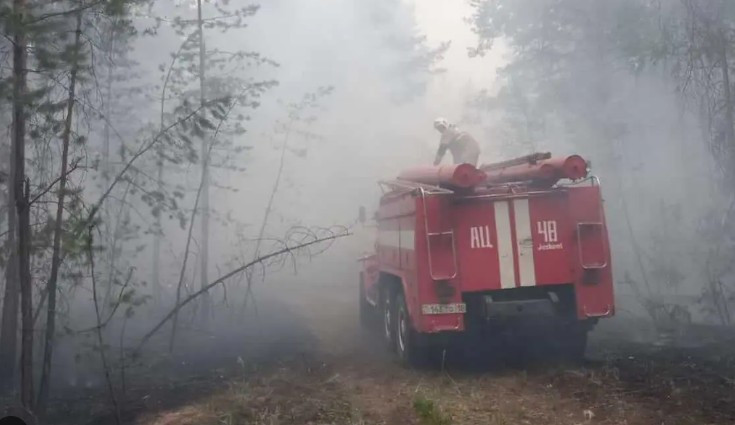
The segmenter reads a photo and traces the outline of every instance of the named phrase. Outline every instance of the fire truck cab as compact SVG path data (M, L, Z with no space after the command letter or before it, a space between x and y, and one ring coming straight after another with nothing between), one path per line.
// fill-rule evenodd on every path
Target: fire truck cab
M362 258L359 286L360 319L365 324L377 322L387 345L404 364L415 364L428 349L471 334L476 344L492 341L506 329L520 325L543 328L543 334L567 354L578 359L584 355L587 333L600 318L611 317L615 311L608 239L599 181L588 175L587 162L577 155L553 159L549 154L535 154L513 160L477 167L467 164L436 167L422 167L406 170L395 180L381 182L384 192L377 210L375 252Z

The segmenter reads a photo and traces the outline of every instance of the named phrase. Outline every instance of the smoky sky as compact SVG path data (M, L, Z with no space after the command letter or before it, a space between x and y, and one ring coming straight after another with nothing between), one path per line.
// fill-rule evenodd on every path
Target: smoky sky
M237 190L214 190L211 203L223 216L234 217L243 224L243 235L256 232L276 173L282 136L273 132L276 124L286 118L284 103L294 102L321 86L334 86L334 92L323 100L313 123L299 128L319 136L311 140L292 136L289 143L298 154L287 154L283 179L274 202L275 214L265 233L275 237L294 224L324 225L353 223L361 204L373 212L381 193L376 181L393 177L403 168L431 162L439 138L430 125L437 116L447 117L473 133L483 148L480 162L490 162L528 153L532 149L522 144L513 145L506 135L508 105L478 111L470 103L482 90L493 96L505 83L502 67L513 58L500 39L487 57L470 59L466 51L475 41L465 17L471 10L465 2L443 16L447 4L432 6L431 2L336 0L321 2L302 0L265 1L246 29L224 34L208 30L209 44L220 49L242 49L257 52L277 62L279 67L261 66L251 70L252 78L275 79L279 85L264 95L260 107L252 111L246 134L236 142L253 148L238 159L245 172L214 171L219 183ZM570 142L586 131L584 120L563 122L548 111L530 111L546 117L543 130L533 142L533 149L561 154L578 153L591 160L593 172L601 178L610 231L616 277L638 269L634 253L630 250L629 234L637 235L643 248L670 261L689 262L681 252L664 252L661 247L696 238L704 211L717 194L711 178L711 162L703 144L698 142L701 132L695 111L677 96L673 81L655 67L635 75L611 68L609 104L598 112L601 119L625 123L625 135L604 147L590 137L589 145ZM181 40L163 25L157 38L139 41L134 53L143 74L160 78L158 68ZM236 243L233 230L217 225L213 229L213 258L229 258ZM680 220L669 230L660 230L670 242L653 242L647 232L661 223L660 212L676 204ZM176 264L176 249L184 237L173 222L168 224L168 263ZM443 59L427 65L420 57L443 42L452 42ZM186 9L159 2L152 11L160 16L187 13ZM182 175L190 187L197 185L197 166L192 166ZM567 96L587 96L581 89L571 88ZM628 212L626 218L620 194L624 194ZM368 236L359 243L370 249ZM697 273L694 263L683 269Z

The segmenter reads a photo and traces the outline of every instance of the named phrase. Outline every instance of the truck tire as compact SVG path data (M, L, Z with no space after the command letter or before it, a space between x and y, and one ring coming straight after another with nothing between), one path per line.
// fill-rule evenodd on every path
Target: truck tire
M381 291L380 307L381 305L381 318L383 338L385 342L385 344L389 351L394 351L396 344L396 330L395 319L396 315L395 302L395 292L387 288L383 288Z
M587 342L588 330L586 327L578 325L575 325L563 330L559 334L558 345L559 353L563 360L577 363L584 361Z
M359 281L359 314L360 324L365 328L371 327L373 320L373 314L372 307L367 301L365 294L364 281L362 274L360 272Z
M416 342L417 338L415 332L412 327L409 314L403 293L399 291L395 297L396 310L395 323L396 345L395 345L398 358L402 365L407 366L419 366L419 360L422 353L420 348Z
M0 423L5 424L14 424L33 425L37 425L39 422L35 415L25 408L19 406L7 407L4 412L0 409Z

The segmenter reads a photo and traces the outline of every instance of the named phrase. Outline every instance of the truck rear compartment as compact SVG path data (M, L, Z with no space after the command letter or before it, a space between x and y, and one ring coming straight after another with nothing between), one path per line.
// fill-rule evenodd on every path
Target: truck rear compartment
M572 249L575 245L573 238L573 224L566 209L567 200L566 191L556 191L533 197L499 198L492 199L472 198L459 201L454 210L454 218L462 288L463 292L471 292L551 285L573 281L574 271Z

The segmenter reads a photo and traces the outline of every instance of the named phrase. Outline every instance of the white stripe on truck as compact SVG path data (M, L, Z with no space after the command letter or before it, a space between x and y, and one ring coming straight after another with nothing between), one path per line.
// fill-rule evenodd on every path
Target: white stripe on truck
M495 219L497 236L497 247L501 288L506 289L515 287L515 277L512 245L510 221L509 210L509 203L505 201L494 202Z
M534 259L534 249L528 199L514 199L515 223L516 241L518 250L519 280L521 286L536 286Z

